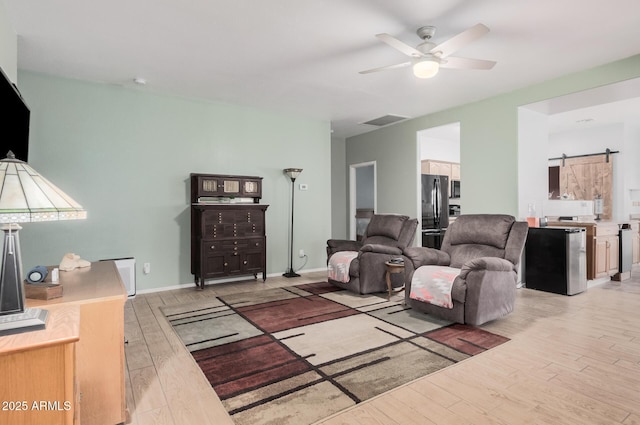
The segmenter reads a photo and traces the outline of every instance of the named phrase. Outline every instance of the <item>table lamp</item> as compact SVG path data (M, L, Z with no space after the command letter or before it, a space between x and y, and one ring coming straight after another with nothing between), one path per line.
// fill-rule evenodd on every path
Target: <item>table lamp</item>
M10 334L42 329L46 326L47 311L35 308L25 308L25 298L23 288L23 278L18 231L22 227L17 223L30 222L86 219L86 211L70 197L42 176L26 163L15 158L10 150L5 159L0 160L0 227L4 234L4 243L1 251L0 278L0 336Z

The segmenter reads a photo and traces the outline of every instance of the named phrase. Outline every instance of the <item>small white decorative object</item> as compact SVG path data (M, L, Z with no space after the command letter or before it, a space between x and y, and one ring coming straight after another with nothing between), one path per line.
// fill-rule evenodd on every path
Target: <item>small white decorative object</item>
M54 268L51 272L51 279L53 283L54 283L58 282L59 278L59 270L58 268Z
M63 257L59 266L59 270L66 271L71 271L77 268L90 267L90 262L86 260L80 258L80 256L73 253L66 253Z

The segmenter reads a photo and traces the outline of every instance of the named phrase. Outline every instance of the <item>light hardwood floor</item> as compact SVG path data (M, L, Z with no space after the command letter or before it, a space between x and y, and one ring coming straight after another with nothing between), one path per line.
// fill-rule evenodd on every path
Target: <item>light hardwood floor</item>
M515 311L505 318L487 324L481 327L512 339L505 344L396 389L321 421L323 425L394 424L534 424L565 425L586 424L640 424L640 268L634 268L631 279L623 282L609 282L572 297L525 289L519 289ZM310 273L294 279L276 278L238 283L210 285L200 291L193 288L139 295L126 303L125 312L127 403L133 424L219 425L232 423L217 397L158 309L159 306L239 291L259 291L270 288L324 280L325 273Z

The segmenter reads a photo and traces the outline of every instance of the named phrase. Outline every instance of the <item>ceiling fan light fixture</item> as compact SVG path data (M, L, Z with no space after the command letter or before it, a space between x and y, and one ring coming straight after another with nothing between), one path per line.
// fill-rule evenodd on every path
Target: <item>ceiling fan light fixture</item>
M413 66L413 72L416 77L424 79L431 78L437 74L439 70L439 64L437 61L430 58L426 58L416 62Z

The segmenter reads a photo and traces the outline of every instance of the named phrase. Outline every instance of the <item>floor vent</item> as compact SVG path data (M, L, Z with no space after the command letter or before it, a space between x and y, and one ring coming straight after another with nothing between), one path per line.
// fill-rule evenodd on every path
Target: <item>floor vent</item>
M364 122L359 123L369 125L380 127L399 122L408 119L409 117L394 115L389 114Z

